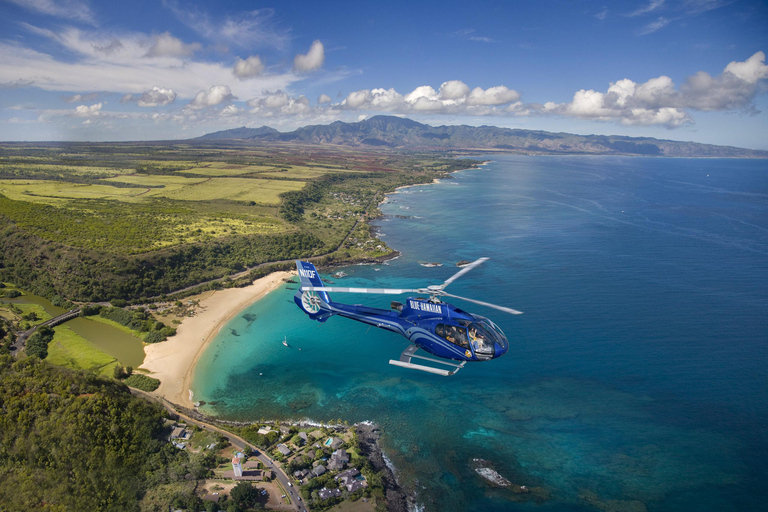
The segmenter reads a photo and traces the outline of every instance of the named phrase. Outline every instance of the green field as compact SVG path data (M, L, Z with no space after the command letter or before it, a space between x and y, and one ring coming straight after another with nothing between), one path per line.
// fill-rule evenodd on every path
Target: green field
M47 298L57 295L73 300L152 297L242 271L261 263L317 256L333 261L383 256L391 250L373 236L364 221L376 215L378 202L398 186L427 182L468 165L451 158L335 147L277 145L140 143L0 144L0 254L4 255L0 278L18 283Z
M114 358L101 351L87 340L74 332L65 325L61 325L54 328L55 334L53 340L49 343L47 361L53 364L76 369L93 370L106 376L112 376L114 372L114 366L119 364Z

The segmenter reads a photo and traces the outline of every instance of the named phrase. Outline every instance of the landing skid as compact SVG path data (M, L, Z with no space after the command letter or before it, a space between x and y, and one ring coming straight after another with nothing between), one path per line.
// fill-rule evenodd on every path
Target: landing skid
M444 376L452 376L465 366L466 360L459 363L454 363L429 357L414 355L418 348L416 345L409 345L402 353L399 360L390 360L389 364L402 367L431 373ZM454 367L454 370L449 370L411 363L411 357L413 357L448 366Z

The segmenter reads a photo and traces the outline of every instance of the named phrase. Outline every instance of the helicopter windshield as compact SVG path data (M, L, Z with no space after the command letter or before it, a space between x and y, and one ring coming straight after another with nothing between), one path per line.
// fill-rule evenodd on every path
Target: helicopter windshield
M506 352L508 347L508 343L505 336L497 326L487 318L476 316L476 321L469 324L468 329L469 338L478 359L489 359L495 356L495 346L497 343L502 350L500 355Z

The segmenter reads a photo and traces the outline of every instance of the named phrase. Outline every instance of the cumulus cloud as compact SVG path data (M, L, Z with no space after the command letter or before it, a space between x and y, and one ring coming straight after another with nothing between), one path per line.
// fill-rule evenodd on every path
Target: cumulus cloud
M393 89L383 89L361 90L350 93L341 103L342 108L355 110L359 109L392 111L401 113L418 112L453 113L463 113L477 115L484 115L494 113L495 108L517 101L521 97L517 92L504 86L498 86L485 89L478 87L472 89L462 81L452 80L443 83L437 91L430 85L419 86L404 96Z
M309 72L320 68L324 62L324 46L319 40L315 40L311 45L307 54L299 54L295 56L293 69L298 72Z
M657 124L675 127L694 122L688 110L708 111L743 110L754 110L753 100L768 76L768 66L764 64L765 56L764 52L758 52L743 62L734 61L728 64L721 74L714 77L702 71L688 78L680 88L676 89L671 78L664 76L651 79L644 83L637 83L627 78L610 84L605 93L593 90L581 90L576 92L571 102L566 104L545 103L538 111L547 114L556 114L596 120L617 120L624 124Z
M292 97L282 91L276 91L274 92L268 92L262 97L248 100L247 105L251 108L250 112L253 114L260 114L270 116L277 114L290 115L296 115L307 114L311 112L310 101L304 96Z
M138 106L143 107L151 107L164 106L174 102L177 96L175 92L171 89L162 88L155 86L153 88L143 93L136 101Z
M187 44L172 35L168 32L165 33L155 36L153 45L149 50L146 55L150 57L190 57L202 47L199 43Z
M208 91L203 90L199 91L193 100L187 105L191 108L196 110L218 105L235 99L229 87L225 85L214 85L208 89Z
M233 73L238 79L243 80L259 76L263 71L265 67L259 56L256 55L248 57L247 59L242 59L238 58L233 69Z
M74 116L78 117L87 118L95 117L99 116L103 105L102 103L98 103L90 106L80 105L76 107L74 112Z
M331 102L332 101L330 97L329 96L325 94L321 94L318 98L317 103L320 104L326 104Z
M467 99L468 104L473 105L501 105L516 101L520 98L520 95L515 91L503 86L497 86L483 90L482 88L478 87L472 90Z

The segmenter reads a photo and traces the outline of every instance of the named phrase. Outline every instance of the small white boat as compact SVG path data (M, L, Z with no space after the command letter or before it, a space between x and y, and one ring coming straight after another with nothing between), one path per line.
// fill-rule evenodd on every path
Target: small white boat
M284 340L282 342L283 345L287 347L289 347L289 344L287 342L287 337L284 337Z

